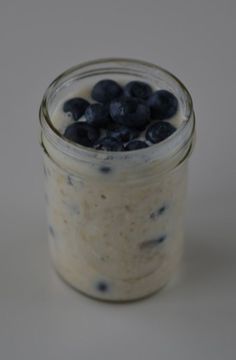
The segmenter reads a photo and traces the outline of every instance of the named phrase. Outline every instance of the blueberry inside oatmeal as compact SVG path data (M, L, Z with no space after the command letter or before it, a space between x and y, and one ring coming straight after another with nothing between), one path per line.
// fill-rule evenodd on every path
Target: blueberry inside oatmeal
M161 235L156 238L142 242L140 245L140 249L143 250L147 249L149 250L155 248L157 248L159 244L163 243L166 239L166 235Z
M104 293L105 293L109 290L109 286L107 282L103 281L99 281L96 285L96 288L99 292Z

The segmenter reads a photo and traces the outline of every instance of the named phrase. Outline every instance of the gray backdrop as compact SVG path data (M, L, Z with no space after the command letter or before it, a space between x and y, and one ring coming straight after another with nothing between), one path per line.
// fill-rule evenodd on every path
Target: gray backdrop
M236 260L235 217L235 186L236 182L235 159L236 117L235 24L236 0L215 1L211 0L121 0L117 1L101 0L39 0L0 0L0 109L1 113L0 134L0 337L0 358L4 360L66 360L118 360L122 359L137 360L181 360L185 359L232 360L236 354L235 334L236 330L235 289ZM190 162L190 168L187 215L186 251L183 272L178 280L159 294L145 301L127 305L109 305L90 300L76 293L61 282L51 269L47 245L40 149L38 143L38 109L42 95L51 80L66 68L86 60L106 56L133 57L157 63L175 73L191 91L194 101L197 120L197 145Z

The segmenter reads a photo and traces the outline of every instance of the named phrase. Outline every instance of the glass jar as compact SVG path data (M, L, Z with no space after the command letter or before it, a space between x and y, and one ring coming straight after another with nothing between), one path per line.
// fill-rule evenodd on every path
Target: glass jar
M49 241L52 258L56 269L63 279L75 288L92 297L110 301L127 301L141 298L153 293L165 285L178 268L183 248L183 208L186 191L187 163L192 149L195 132L195 120L191 97L182 83L174 76L160 67L144 62L125 59L103 59L82 64L66 71L51 84L44 95L40 109L41 141L43 152L49 232ZM179 128L168 138L160 143L144 149L126 152L115 152L99 151L69 142L52 123L52 113L61 101L77 90L97 81L102 78L111 78L118 81L142 80L148 82L155 88L164 88L174 93L177 97L185 119Z

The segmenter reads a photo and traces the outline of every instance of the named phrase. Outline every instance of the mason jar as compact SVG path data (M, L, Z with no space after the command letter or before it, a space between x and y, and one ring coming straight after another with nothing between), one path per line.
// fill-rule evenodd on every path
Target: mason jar
M50 251L55 269L64 280L78 290L92 297L109 301L128 301L145 297L161 289L177 271L183 250L183 239L184 233L183 222L188 160L192 150L195 133L195 120L191 97L183 84L173 75L158 66L141 61L126 59L101 59L73 67L55 79L45 92L40 109L41 139L44 167ZM185 119L173 134L164 141L144 149L126 152L118 152L100 151L75 144L64 137L52 122L52 115L58 105L72 93L87 87L104 78L126 81L137 80L145 81L155 88L161 88L171 91L179 99L179 106Z

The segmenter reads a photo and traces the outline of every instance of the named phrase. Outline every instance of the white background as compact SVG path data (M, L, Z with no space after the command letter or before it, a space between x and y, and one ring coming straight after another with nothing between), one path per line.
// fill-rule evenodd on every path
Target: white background
M236 46L236 4L235 0L216 1L212 0L111 0L57 0L1 0L0 7L0 251L0 359L5 360L121 360L157 360L233 360L236 356L235 334L236 330L236 241L235 237L236 209L236 160L236 73L235 68ZM176 74L186 85L192 94L195 106L197 122L197 144L190 162L190 169L187 213L186 250L182 274L177 281L158 294L144 301L125 305L111 305L91 300L77 293L60 281L51 269L47 243L47 232L43 193L43 177L38 139L38 108L44 91L53 78L72 65L95 58L112 56L138 58L159 64Z

